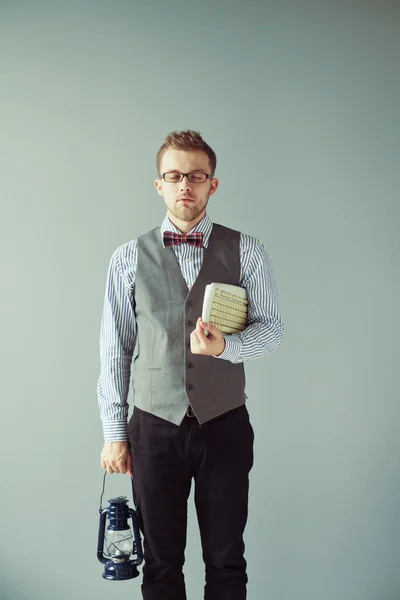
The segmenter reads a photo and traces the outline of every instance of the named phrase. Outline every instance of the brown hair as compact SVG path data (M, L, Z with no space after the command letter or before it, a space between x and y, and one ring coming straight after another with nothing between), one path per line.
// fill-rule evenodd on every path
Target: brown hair
M166 151L171 148L180 150L191 151L189 150L197 151L201 150L207 154L211 171L210 175L213 177L215 172L217 160L215 153L209 145L204 141L199 132L191 130L182 130L180 131L173 131L172 133L168 134L163 144L160 148L157 154L157 158L156 162L157 166L157 172L159 176L161 175L160 171L162 158Z

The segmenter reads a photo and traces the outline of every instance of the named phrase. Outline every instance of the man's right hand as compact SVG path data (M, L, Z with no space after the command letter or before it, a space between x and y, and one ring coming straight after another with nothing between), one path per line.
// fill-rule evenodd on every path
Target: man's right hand
M132 461L129 442L125 441L117 441L115 442L106 442L101 453L101 466L110 474L114 473L114 472L123 474L128 473L130 477L133 477L132 466Z

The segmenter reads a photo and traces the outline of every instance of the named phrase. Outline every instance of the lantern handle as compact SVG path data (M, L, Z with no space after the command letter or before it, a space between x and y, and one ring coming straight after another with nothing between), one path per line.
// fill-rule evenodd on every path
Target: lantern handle
M102 513L103 510L102 505L102 500L105 488L105 480L107 473L107 472L105 469L103 480L103 487L100 499L99 513ZM131 477L132 493L134 503L137 510L138 510L137 505L137 500L133 484L133 477Z
M103 509L102 508L102 498L104 493L105 485L105 479L107 471L105 469L103 480L103 487L100 499L100 503L99 512L101 514Z

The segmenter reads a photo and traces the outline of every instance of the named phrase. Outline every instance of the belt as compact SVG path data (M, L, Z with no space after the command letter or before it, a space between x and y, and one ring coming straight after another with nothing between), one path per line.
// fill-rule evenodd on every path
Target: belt
M195 415L190 405L187 410L186 415L188 417L195 417Z

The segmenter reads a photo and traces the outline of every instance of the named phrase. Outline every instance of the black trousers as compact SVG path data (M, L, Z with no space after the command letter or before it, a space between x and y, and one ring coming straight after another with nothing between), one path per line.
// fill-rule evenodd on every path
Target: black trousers
M144 560L143 564L142 596L144 600L186 600L186 594L183 570L187 528L187 502L193 477L195 488L194 496L202 546L202 554L205 565L205 600L245 600L247 577L243 536L248 514L249 473L253 465L253 451L254 433L245 404L200 426L196 418L186 416L180 427L135 407L128 425L128 435L132 455L133 485L141 518Z

